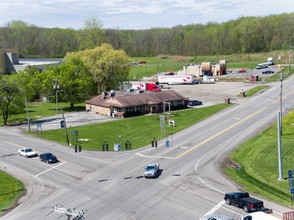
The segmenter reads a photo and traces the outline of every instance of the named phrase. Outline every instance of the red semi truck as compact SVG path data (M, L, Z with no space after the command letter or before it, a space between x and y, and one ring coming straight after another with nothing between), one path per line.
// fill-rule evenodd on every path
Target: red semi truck
M131 88L136 90L147 91L152 91L157 92L161 91L161 90L158 85L154 82L130 82L131 84Z

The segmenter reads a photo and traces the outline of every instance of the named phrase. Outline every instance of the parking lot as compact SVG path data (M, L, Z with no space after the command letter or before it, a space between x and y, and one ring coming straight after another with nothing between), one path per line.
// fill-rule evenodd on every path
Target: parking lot
M195 100L193 99L199 100L203 102L203 106L207 106L216 104L223 103L225 99L230 98L236 101L240 101L240 97L238 97L241 91L245 92L259 85L258 83L231 82L217 82L214 84L204 84L182 85L171 85L168 89L173 89L185 97L191 100Z

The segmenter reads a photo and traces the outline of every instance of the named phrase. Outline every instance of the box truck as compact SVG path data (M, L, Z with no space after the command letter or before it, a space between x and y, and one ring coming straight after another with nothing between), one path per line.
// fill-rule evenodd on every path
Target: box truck
M132 90L133 89L143 91L152 91L157 92L161 91L160 87L154 82L140 82L132 81L134 82L130 82Z

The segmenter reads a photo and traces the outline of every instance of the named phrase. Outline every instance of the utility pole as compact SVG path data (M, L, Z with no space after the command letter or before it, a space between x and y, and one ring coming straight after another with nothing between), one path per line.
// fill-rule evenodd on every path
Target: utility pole
M28 127L28 131L30 134L30 120L29 116L28 107L26 96L25 97L25 102L27 117L27 119L28 123L27 121Z
M279 124L280 128L280 136L282 136L282 115L283 117L282 112L282 93L283 79L283 74L281 71L280 76L280 77L279 81L281 82L280 87L280 126Z
M283 180L282 165L282 155L281 138L281 114L278 113L277 115L278 119L277 127L278 129L278 162L279 172L279 176L278 180L280 181Z
M54 84L53 88L55 89L55 93L57 94L55 94L56 98L56 114L58 114L58 92L59 86L58 79L54 79Z
M292 46L289 46L289 71L291 71L291 64L292 50Z
M65 133L66 137L67 145L69 145L69 140L67 128L64 114L62 110L61 108L62 114L64 125Z

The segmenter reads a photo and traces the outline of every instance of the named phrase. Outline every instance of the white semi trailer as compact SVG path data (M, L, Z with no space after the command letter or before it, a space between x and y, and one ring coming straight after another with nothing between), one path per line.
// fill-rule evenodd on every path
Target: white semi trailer
M158 83L161 84L168 84L170 85L175 84L193 84L194 80L194 76L192 75L159 75L158 78Z

